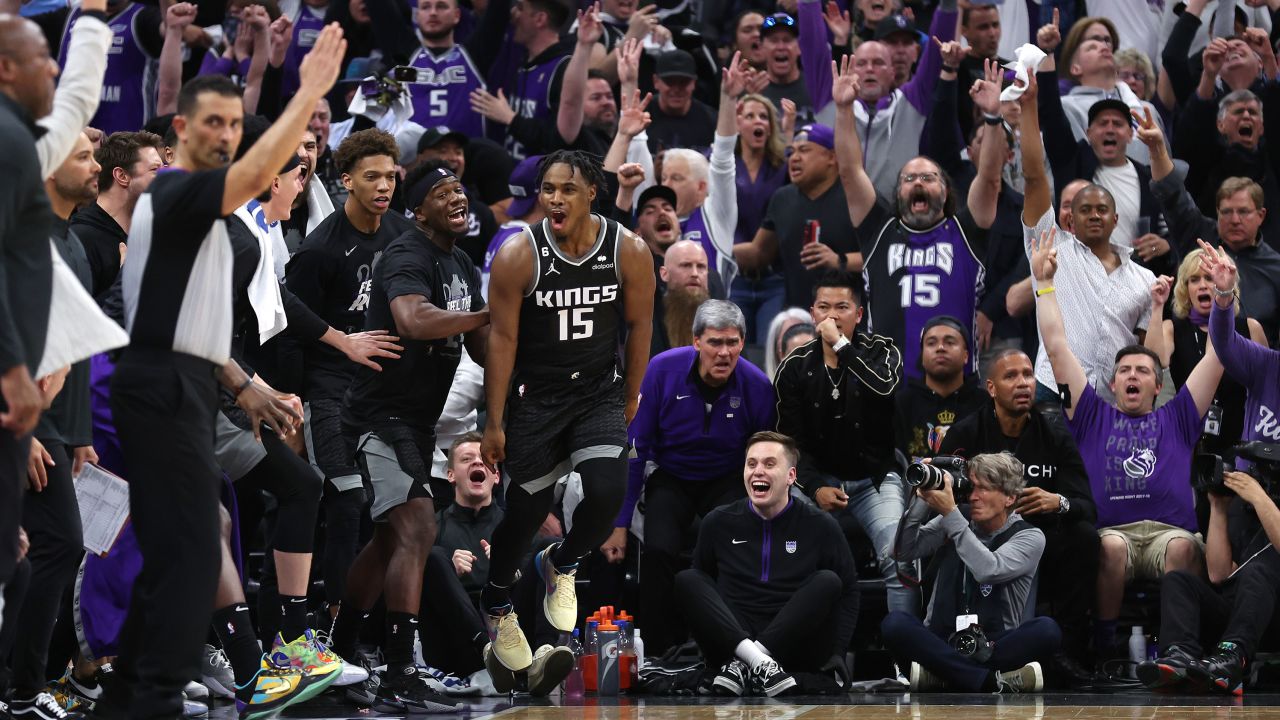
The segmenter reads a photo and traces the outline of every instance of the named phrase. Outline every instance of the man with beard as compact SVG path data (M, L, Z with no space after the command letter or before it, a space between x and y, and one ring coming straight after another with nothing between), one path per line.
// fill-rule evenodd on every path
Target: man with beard
M383 645L388 667L373 704L379 712L449 712L462 707L432 691L418 673L412 657L422 593L422 573L437 530L430 484L431 461L435 451L434 429L446 400L465 343L470 357L484 363L490 316L480 295L479 273L457 243L467 230L467 198L459 178L448 170L421 167L406 178L406 203L414 212L418 225L390 243L377 263L365 328L399 336L405 348L399 359L385 361L382 370L358 369L345 397L342 418L344 431L353 441L373 492L370 515L375 525L373 538L361 551L350 568L343 605L334 623L333 644L336 651L354 652L362 621L382 595L386 603L386 633Z
M305 187L304 191L296 198L289 218L281 223L285 245L291 256L298 251L306 237L317 228L322 221L334 212L333 202L316 172L319 159L319 148L315 133L308 129L303 134L299 147L299 155L302 159Z
M968 416L984 404L984 394L966 376L965 370L970 364L969 335L963 323L954 317L939 315L928 320L920 337L920 361L923 371L923 379L909 378L906 388L895 396L895 417L897 445L912 461L937 455L940 445L952 424Z
M306 128L315 136L317 151L316 161L311 167L311 173L318 177L334 206L344 204L347 193L341 178L341 173L335 166L333 152L328 145L330 133L332 116L329 101L322 97L316 104Z
M100 302L118 275L122 260L120 246L126 242L133 212L138 199L154 179L162 165L162 141L159 136L145 132L121 132L107 136L93 155L101 168L98 180L97 201L81 208L71 217L70 229L83 245L92 277L91 292Z
M659 282L654 304L654 333L651 343L651 355L676 347L688 346L693 343L692 326L695 312L709 297L707 282L709 271L706 253L699 244L683 240L672 244L663 257L663 264L659 271Z
M28 480L28 490L21 506L22 526L33 543L27 556L31 572L26 596L13 622L14 635L11 666L14 693L9 705L17 716L53 720L61 709L47 700L45 668L53 629L61 608L64 591L74 578L82 553L82 531L73 478L86 463L97 463L89 402L89 361L73 364L61 391L40 418L31 441ZM52 239L62 259L88 291L92 278L85 250L67 222L76 207L93 203L98 187L99 168L90 139L82 133L67 159L44 184L55 218Z
M851 222L857 226L863 252L863 273L867 283L868 329L893 338L904 349L906 373L913 378L922 377L921 348L916 341L929 319L941 313L960 319L966 330L966 346L976 347L975 318L983 286L987 231L995 220L1006 146L999 109L1000 68L988 62L985 80L975 83L969 94L987 116L977 173L968 192L966 207L956 212L956 199L948 176L935 161L919 155L901 167L892 202L880 195L863 165L862 147L855 128L854 103L859 95L859 79L848 55L834 71L833 95L837 106L838 163ZM969 373L976 369L976 357L971 358Z
M464 237L459 239L459 245L477 267L482 265L486 248L498 229L498 223L492 210L477 198L478 194L466 174L467 168L465 150L469 142L468 136L445 125L427 129L419 138L417 147L419 163L435 163L436 168L445 167L464 181L464 189L468 198L468 227Z
M691 320L692 346L683 346L661 353L650 360L641 388L642 402L628 433L637 455L629 460L628 493L602 551L610 562L620 562L625 551L632 516L642 494L645 500L644 547L639 570L644 579L639 603L646 643L655 657L684 640L685 629L666 611L674 590L675 574L684 568L679 556L693 545L692 523L715 508L742 497L743 487L738 475L748 439L755 433L775 427L775 398L771 383L761 370L740 356L745 343L745 319L740 309L728 301L712 300L701 305ZM668 253L668 261L688 244L692 252L701 250L693 243L681 242Z
M1021 149L1026 182L1022 223L1028 256L1033 239L1051 227L1058 227L1057 251L1064 290L1057 298L1062 307L1068 341L1094 390L1107 399L1116 351L1144 337L1151 310L1150 288L1156 277L1131 258L1132 250L1112 238L1117 222L1114 197L1104 188L1091 184L1077 191L1071 202L1072 227L1068 232L1055 222L1049 179L1046 172L1037 101L1038 79L1032 76L1021 98ZM1036 358L1037 400L1053 400L1058 383L1042 344ZM1106 311L1099 313L1099 298L1106 298Z
M511 589L524 552L550 509L556 480L572 469L581 475L584 496L565 539L536 555L535 564L547 590L542 610L557 631L570 633L578 621L575 576L579 560L606 541L626 489L626 425L635 415L650 342L654 280L648 252L640 240L613 221L590 212L604 179L598 162L577 151L558 151L543 160L537 183L546 220L526 231L527 242L508 241L495 257L490 288L493 328L484 381L488 412L481 453L490 469L505 460L502 471L512 480L507 492L507 513L492 539L490 577L479 600L492 641L484 656L496 689L504 693L514 685L514 673L527 669L535 662L511 604ZM625 365L617 356L625 330Z
M1019 349L1001 350L993 359L986 382L986 394L991 396L992 404L954 423L943 438L938 454L970 457L986 453L1010 452L1023 464L1026 484L1013 509L1045 533L1046 545L1040 568L1041 597L1053 603L1052 615L1062 628L1065 658L1056 658L1071 684L1087 681L1091 676L1087 654L1089 632L1088 615L1093 603L1098 559L1099 539L1095 528L1096 510L1082 458L1069 432L1058 419L1044 413L1034 405L1036 379L1032 359Z

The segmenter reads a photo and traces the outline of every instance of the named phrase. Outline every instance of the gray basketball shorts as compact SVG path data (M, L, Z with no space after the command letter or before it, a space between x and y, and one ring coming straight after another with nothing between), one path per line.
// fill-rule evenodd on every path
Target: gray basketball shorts
M363 470L372 498L370 513L373 522L386 522L391 511L413 499L433 496L430 486L431 457L435 449L434 436L416 431L404 426L384 426L361 435L357 447L357 458Z
M501 469L511 488L518 486L532 494L549 487L583 461L598 458L617 458L622 456L627 444L627 428L625 420L625 384L620 374L611 370L599 376L572 383L558 382L541 385L535 380L519 380L513 385L506 411L506 458Z

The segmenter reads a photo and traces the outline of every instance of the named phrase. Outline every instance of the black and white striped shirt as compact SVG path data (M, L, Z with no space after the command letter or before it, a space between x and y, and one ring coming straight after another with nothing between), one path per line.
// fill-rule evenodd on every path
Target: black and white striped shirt
M176 169L162 172L138 201L134 211L122 279L126 325L131 337L131 347L185 353L222 365L229 359L233 323L232 276L234 258L221 208L227 170L223 168L213 171L191 172Z

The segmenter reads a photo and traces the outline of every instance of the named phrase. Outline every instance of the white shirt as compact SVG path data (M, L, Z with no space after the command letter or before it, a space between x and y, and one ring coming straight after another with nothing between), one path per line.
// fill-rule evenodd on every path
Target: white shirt
M1108 386L1113 374L1114 355L1120 348L1136 342L1135 330L1145 330L1150 316L1150 288L1154 281L1154 274L1130 260L1131 249L1112 243L1112 247L1120 257L1120 265L1109 273L1094 253L1071 233L1058 227L1056 237L1058 268L1053 281L1069 347L1084 369L1088 383L1109 398ZM1057 384L1041 337L1036 359L1036 377L1038 382L1054 389ZM1024 227L1024 241L1028 258L1031 252L1031 240L1057 224L1052 207L1040 219L1034 228Z
M1123 165L1114 167L1099 165L1094 177L1094 182L1110 191L1115 200L1118 219L1112 238L1113 243L1130 248L1134 246L1134 240L1143 233L1139 232L1140 198L1140 186L1136 169L1131 162L1126 161Z

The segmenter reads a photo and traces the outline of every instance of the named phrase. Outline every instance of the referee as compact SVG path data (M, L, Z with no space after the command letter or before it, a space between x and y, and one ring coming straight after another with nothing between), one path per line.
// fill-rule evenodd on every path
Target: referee
M279 119L239 161L228 165L240 142L244 112L239 88L222 76L203 76L183 86L173 124L178 139L173 166L158 176L136 205L121 282L131 344L118 363L111 387L112 406L131 485L131 517L144 561L120 638L120 653L114 665L120 680L108 689L98 713L107 717L172 718L182 715L182 687L198 674L219 574L219 469L213 453L214 421L219 406L217 382L230 390L258 433L263 421L284 437L300 419L281 396L255 382L231 359L233 255L224 218L266 188L297 146L312 109L334 83L346 48L341 29L335 24L324 29L300 69L301 87Z

